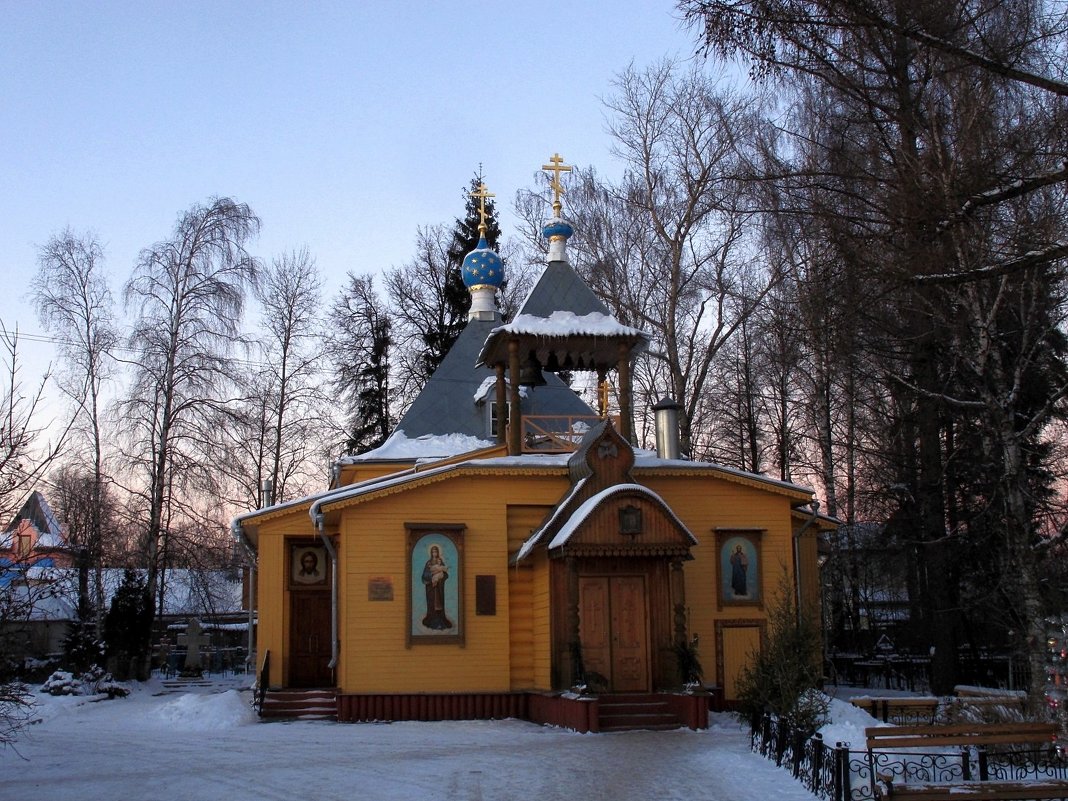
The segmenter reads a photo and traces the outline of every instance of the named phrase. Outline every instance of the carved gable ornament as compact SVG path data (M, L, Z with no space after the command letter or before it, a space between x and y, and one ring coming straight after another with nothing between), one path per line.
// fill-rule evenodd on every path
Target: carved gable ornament
M625 556L689 558L691 547L697 543L696 539L659 495L643 486L635 484L620 484L601 491L584 501L561 526L549 544L550 556Z

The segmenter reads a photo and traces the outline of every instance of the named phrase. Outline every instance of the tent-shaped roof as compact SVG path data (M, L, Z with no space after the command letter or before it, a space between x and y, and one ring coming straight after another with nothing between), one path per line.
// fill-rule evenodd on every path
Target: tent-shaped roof
M488 418L483 403L475 398L495 375L491 368L475 366L481 347L492 330L502 324L499 318L492 320L471 319L442 362L394 429L410 439L431 435L438 436L460 434L483 439L489 439ZM554 374L545 375L547 385L527 389L522 404L524 414L587 416L595 414L574 392Z
M595 313L609 315L609 310L566 261L551 261L545 268L524 302L519 314L543 317L550 317L553 312L566 310L580 316Z

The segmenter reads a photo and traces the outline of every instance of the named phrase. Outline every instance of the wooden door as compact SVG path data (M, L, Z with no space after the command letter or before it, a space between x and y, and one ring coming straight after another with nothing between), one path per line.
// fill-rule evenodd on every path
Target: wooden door
M730 704L738 701L737 681L743 669L751 663L761 650L761 629L757 624L747 626L737 626L723 627L721 640L723 675L717 676L718 682L724 691L724 700Z
M302 591L291 593L290 613L289 664L289 685L295 687L325 687L334 685L332 671L329 666L332 655L330 642L331 630L331 608L329 592Z
M607 690L618 692L645 692L649 690L648 671L648 636L645 603L645 585L643 576L584 576L579 579L580 604L580 636L584 664L587 674L596 673L594 678L604 682Z

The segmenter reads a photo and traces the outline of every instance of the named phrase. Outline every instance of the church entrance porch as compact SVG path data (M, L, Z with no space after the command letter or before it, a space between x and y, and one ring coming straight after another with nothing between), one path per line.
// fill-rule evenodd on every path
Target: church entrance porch
M583 684L592 693L645 693L662 690L676 690L679 685L673 644L685 631L676 631L675 608L682 605L681 563L675 577L675 562L653 557L587 557L551 560L553 655L553 690L567 690Z

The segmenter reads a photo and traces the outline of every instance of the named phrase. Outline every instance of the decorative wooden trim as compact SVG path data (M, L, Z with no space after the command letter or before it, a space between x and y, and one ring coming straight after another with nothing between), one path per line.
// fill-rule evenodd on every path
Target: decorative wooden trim
M549 558L556 559L572 556L578 558L621 557L648 557L692 559L691 551L689 546L666 543L662 544L581 544L575 545L570 543L564 548L556 548L549 552Z
M766 637L766 621L761 618L737 618L717 620L715 624L716 672L716 682L722 693L726 679L725 674L723 633L725 628L758 628L762 645Z
M761 546L765 530L748 528L718 528L714 530L716 544L715 575L715 591L717 610L721 610L726 606L750 606L763 609L765 569Z
M344 722L375 721L427 721L516 718L528 719L527 693L458 693L454 694L343 694L338 697L338 719Z
M463 547L465 525L454 523L406 523L407 536L406 587L406 647L410 648L416 644L463 644L465 635L464 612L464 591L465 571Z

